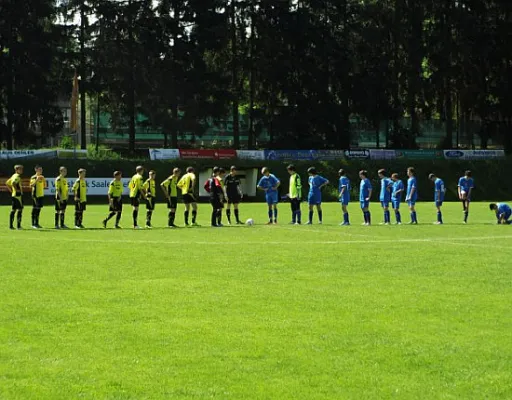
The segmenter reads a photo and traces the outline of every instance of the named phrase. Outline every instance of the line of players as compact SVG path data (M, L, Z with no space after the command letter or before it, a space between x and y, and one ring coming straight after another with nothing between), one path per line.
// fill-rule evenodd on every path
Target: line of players
M389 178L385 169L381 169L377 172L381 182L379 200L383 209L384 217L383 224L391 224L390 205L394 211L397 225L402 223L400 209L404 191L406 195L405 200L410 211L410 224L418 224L416 208L415 208L418 197L417 181L414 168L410 166L407 170L408 179L406 188L396 172ZM308 225L313 224L313 215L316 208L320 225L322 221L322 188L329 184L328 180L318 174L315 168L311 166L308 170L309 191L307 200L309 207ZM263 177L258 184L258 188L266 192L266 200L269 208L268 212L269 220L268 224L277 224L278 189L281 182L266 168L262 168ZM291 224L301 224L301 212L300 205L302 197L302 189L301 178L297 173L294 165L289 165L287 169L290 175L288 198L291 204L292 218ZM359 175L360 180L359 197L360 207L363 213L364 225L371 225L370 201L373 193L373 189L366 170L360 170ZM466 171L463 177L458 180L458 196L463 205L464 215L464 223L467 223L472 192L474 188L474 183L471 171ZM343 214L343 221L340 225L350 225L348 207L350 200L351 184L345 170L341 169L339 175L338 192ZM437 220L434 224L443 224L442 209L446 190L443 180L430 173L429 178L434 184L434 200L437 211Z
M215 227L222 226L222 210L227 202L226 217L231 224L231 208L233 204L236 224L241 224L239 210L239 205L243 197L240 180L237 175L237 169L233 165L227 177L225 169L214 167L212 176L204 185L205 190L209 192L212 209L211 225ZM407 187L405 187L398 174L393 172L390 179L384 169L377 171L381 182L379 201L383 209L385 224L391 224L390 205L394 211L397 224L401 224L400 206L404 191L406 195L405 200L409 208L411 219L410 224L418 224L415 206L418 196L417 182L414 168L410 166L407 170ZM178 189L181 193L185 207L184 217L185 225L189 226L190 213L192 226L197 226L197 201L194 192L196 177L194 167L188 167L185 175L181 176L180 168L174 168L172 175L165 180L160 185L165 195L169 211L168 220L168 227L176 227L175 220L178 201ZM129 195L132 208L133 227L139 230L138 219L139 208L142 200L146 202L146 227L151 228L152 215L155 208L156 190L156 171L150 171L148 180L143 180L144 168L139 165L129 184ZM264 191L268 207L269 225L277 223L280 180L265 167L261 171L263 176L258 183L257 188ZM314 209L316 208L320 225L322 221L322 188L329 184L328 180L318 174L315 168L308 168L309 191L307 200L309 207L309 216L307 224L313 224ZM61 167L55 182L55 229L66 229L65 220L69 191L66 167ZM12 210L10 214L9 228L14 229L15 216L17 221L17 228L21 229L22 213L23 209L21 179L23 165L15 165L15 174L5 183L12 196ZM102 223L105 228L110 220L116 216L115 227L119 229L122 212L122 195L124 190L121 171L116 171L108 189L109 213ZM44 191L46 183L41 166L35 166L35 173L30 180L33 204L32 213L32 228L40 229L39 219L44 203ZM301 224L302 181L293 164L287 167L290 177L287 198L291 203L292 224ZM86 169L78 169L78 177L71 189L74 195L75 205L75 228L83 229L83 214L86 209L87 201ZM373 189L366 170L359 171L360 182L359 199L365 225L371 225L370 201ZM472 192L475 187L471 172L467 170L458 182L458 195L464 209L464 223L467 223ZM339 225L350 225L348 209L350 199L351 183L345 172L342 168L339 172L338 192L343 214L343 222ZM434 183L434 199L437 210L437 224L443 224L441 207L443 203L446 189L443 180L431 173L428 178ZM495 212L499 223L508 223L512 210L506 203L490 203L490 209Z

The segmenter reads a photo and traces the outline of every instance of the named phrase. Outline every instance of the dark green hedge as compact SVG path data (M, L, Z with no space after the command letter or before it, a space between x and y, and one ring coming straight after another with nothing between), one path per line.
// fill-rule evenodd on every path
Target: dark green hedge
M512 170L512 157L500 160L486 161L417 160L346 160L322 162L294 162L307 190L307 168L314 165L320 173L331 181L332 186L326 189L324 195L325 201L331 201L336 199L338 176L337 172L341 167L346 170L353 186L353 198L356 199L359 184L358 171L363 168L369 171L369 175L375 190L379 189L378 169L384 168L390 172L398 172L405 182L407 166L415 166L419 185L419 196L421 201L430 201L433 197L433 185L428 179L428 174L432 172L444 180L447 188L447 201L456 200L458 178L468 169L472 170L475 181L476 189L474 196L474 200L506 200L512 198L512 186L508 183L510 179L509 174ZM275 175L283 181L281 194L286 194L287 190L288 174L286 170L287 163L279 161L233 160L220 161L213 160L176 160L172 161L145 161L144 166L148 169L153 169L157 171L159 180L169 175L173 167L179 167L183 170L189 165L193 166L198 170L205 169L216 165L228 167L233 164L237 165L239 169L250 168L259 168L265 165L269 167ZM132 161L118 160L114 161L70 160L40 160L46 176L51 176L56 174L61 164L67 165L71 177L76 176L76 170L82 167L88 169L88 176L111 176L114 170L122 170L125 177L130 176L134 173L136 163ZM7 176L12 174L13 162L1 161L0 166L0 176ZM25 174L29 176L36 161L32 160L25 167ZM1 201L4 205L9 202L8 196L3 195Z

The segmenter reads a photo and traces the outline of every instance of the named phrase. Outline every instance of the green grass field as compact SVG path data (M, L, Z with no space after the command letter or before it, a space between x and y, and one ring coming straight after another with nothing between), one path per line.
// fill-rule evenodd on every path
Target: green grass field
M445 204L445 226L434 226L435 212L432 202L418 205L419 226L379 226L382 214L376 203L372 205L374 227L363 227L357 203L350 204L352 227L339 227L340 214L337 203L324 205L325 225L289 226L289 205L280 205L280 226L264 226L267 211L264 204L243 205L242 218L255 218L255 227L206 228L211 206L200 205L199 220L203 228L130 230L131 211L126 206L122 231L100 229L106 206L90 206L84 217L85 231L34 231L29 229L30 207L25 208L24 231L7 230L9 207L1 207L0 316L0 400L9 399L485 399L512 399L512 227L494 225L495 218L484 203L473 203L470 224L463 226L461 204ZM154 226L165 226L167 209L160 204L154 216ZM42 226L53 225L53 209L49 206L42 212ZM72 208L66 221L72 225ZM184 221L180 208L178 222ZM403 209L404 222L409 214Z

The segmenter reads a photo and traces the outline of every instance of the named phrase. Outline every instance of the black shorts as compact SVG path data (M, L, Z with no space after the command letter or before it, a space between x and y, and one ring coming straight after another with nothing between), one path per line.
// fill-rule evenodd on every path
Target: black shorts
M188 193L183 195L183 202L186 204L196 203L196 200L193 194Z
M12 197L12 210L23 210L23 206L22 199L21 197Z
M123 205L122 202L122 198L118 197L113 197L109 208L110 212L122 212Z
M55 210L58 211L65 211L67 207L67 201L65 200L60 201L56 200L55 205Z
M150 211L153 211L155 208L156 199L152 197L150 197L146 199L146 209Z
M240 203L242 199L239 193L231 195L229 193L228 196L228 204L238 204Z
M215 210L222 209L223 207L223 203L218 199L210 199L210 203Z
M75 211L80 212L82 212L86 210L86 202L79 202L79 201L75 203Z
M131 206L135 207L139 207L140 205L140 199L137 197L132 197L131 199L130 197L131 205Z
M38 197L36 198L34 197L32 198L33 202L33 207L35 208L39 208L39 209L43 208L44 204L44 197Z
M170 209L176 209L178 204L178 198L176 197L170 197L167 202L167 207Z

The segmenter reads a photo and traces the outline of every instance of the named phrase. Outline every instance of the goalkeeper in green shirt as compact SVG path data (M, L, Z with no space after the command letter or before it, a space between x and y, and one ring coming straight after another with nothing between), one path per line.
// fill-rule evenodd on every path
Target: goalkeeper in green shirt
M289 188L289 196L291 204L292 218L291 224L300 225L301 223L301 210L302 186L301 179L299 175L297 174L295 166L291 163L287 168L290 175Z

